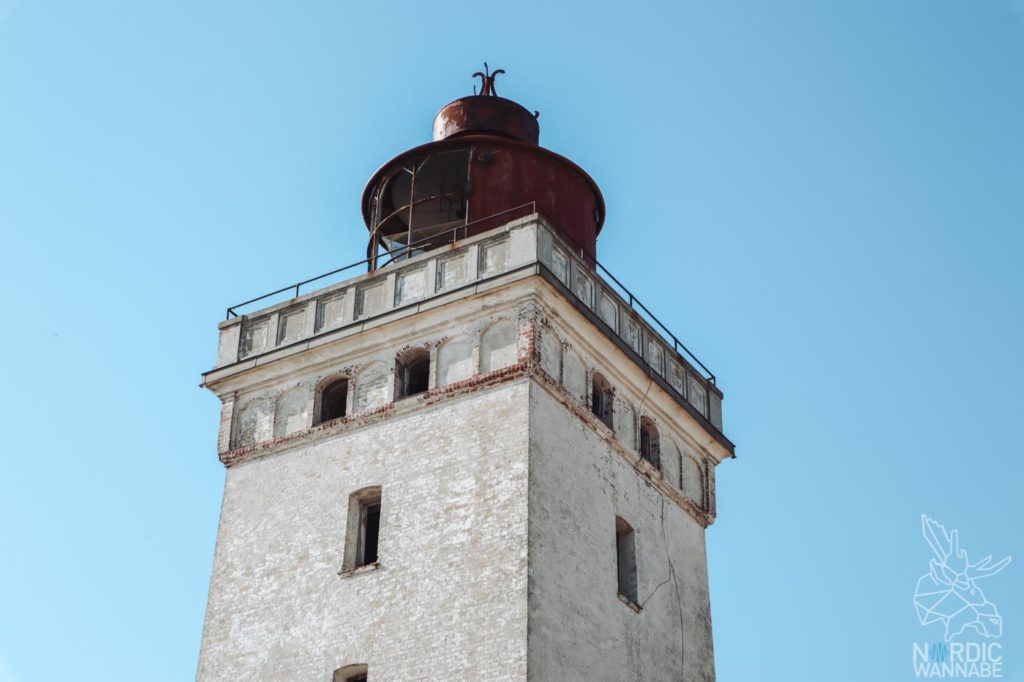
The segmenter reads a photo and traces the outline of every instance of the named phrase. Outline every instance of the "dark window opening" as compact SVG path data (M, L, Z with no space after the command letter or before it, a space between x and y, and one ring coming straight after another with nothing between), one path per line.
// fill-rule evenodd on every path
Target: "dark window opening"
M592 377L592 394L591 409L594 415L598 417L602 422L610 428L613 428L613 407L614 403L613 392L609 384L601 374L594 373Z
M350 497L342 568L339 573L346 573L365 566L376 564L379 559L379 543L381 519L381 487L373 486L354 492Z
M322 390L320 398L320 412L316 423L322 423L345 416L347 407L348 385L347 379L339 379L329 384Z
M640 426L640 454L642 458L650 463L657 468L660 468L660 441L657 429L651 420L645 417L641 419Z
M618 593L633 604L638 604L637 583L638 583L635 544L635 535L631 526L622 517L616 517L616 541Z
M332 682L367 682L368 678L367 672L367 667L365 664L347 665L335 671L333 675Z
M362 505L360 519L360 537L356 566L362 566L376 562L378 558L378 544L381 507L378 499L376 503Z
M402 398L413 396L428 390L429 382L430 357L428 351L421 349L417 349L406 354L398 360L396 371L396 379L397 385L396 398Z

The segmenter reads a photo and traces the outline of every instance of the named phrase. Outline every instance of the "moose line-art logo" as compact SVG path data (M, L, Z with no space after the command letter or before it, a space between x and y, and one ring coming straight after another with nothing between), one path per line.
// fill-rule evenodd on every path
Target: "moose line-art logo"
M965 550L960 547L958 530L947 532L942 524L922 514L922 531L935 556L929 561L929 571L918 579L914 596L914 603L921 626L941 621L945 629L945 641L949 642L969 629L986 638L999 638L1002 633L1002 620L994 604L987 599L978 584L978 580L997 574L1011 562L1010 555L993 564L991 555L971 564Z

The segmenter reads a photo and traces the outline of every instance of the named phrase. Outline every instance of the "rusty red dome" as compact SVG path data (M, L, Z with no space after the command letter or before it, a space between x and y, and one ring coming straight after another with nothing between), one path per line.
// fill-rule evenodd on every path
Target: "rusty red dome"
M538 116L515 102L495 95L494 78L503 71L487 72L474 74L483 80L480 93L458 99L443 107L435 117L432 142L410 149L387 162L373 174L363 193L362 210L370 236L368 247L370 269L482 233L534 212L543 215L571 246L592 260L596 257L596 239L604 220L604 201L598 186L588 174L570 160L538 145L539 133Z
M437 141L462 134L477 133L500 135L537 145L539 141L539 126L536 113L532 113L514 101L496 96L470 96L455 100L441 109L435 117L433 127L433 139Z

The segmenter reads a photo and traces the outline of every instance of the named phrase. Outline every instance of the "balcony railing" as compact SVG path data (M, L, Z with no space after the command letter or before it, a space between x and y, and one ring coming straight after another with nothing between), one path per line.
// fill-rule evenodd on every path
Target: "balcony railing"
M432 245L451 243L453 247L416 254L417 242L389 255L396 264L303 294L304 288L369 264L368 258L227 308L218 357L218 368L298 343L452 291L538 265L589 313L594 321L633 352L640 363L721 431L721 393L715 385L715 376L627 287L601 264L586 257L536 212L487 232L459 241L468 224L457 227L440 239L431 237ZM272 305L246 313L255 304L264 302ZM287 294L285 301L272 302L273 297ZM533 208L527 204L507 213Z

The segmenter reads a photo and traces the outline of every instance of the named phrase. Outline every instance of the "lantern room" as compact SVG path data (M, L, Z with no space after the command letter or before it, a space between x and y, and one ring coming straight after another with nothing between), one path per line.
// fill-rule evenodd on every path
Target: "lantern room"
M538 116L517 103L497 95L493 79L504 71L490 72L473 74L483 80L480 93L454 100L439 111L433 123L433 141L397 155L375 172L363 192L362 209L369 236L367 255L370 270L473 236L533 213L541 213L589 263L596 259L596 240L604 219L604 204L601 192L591 177L572 161L540 146Z

